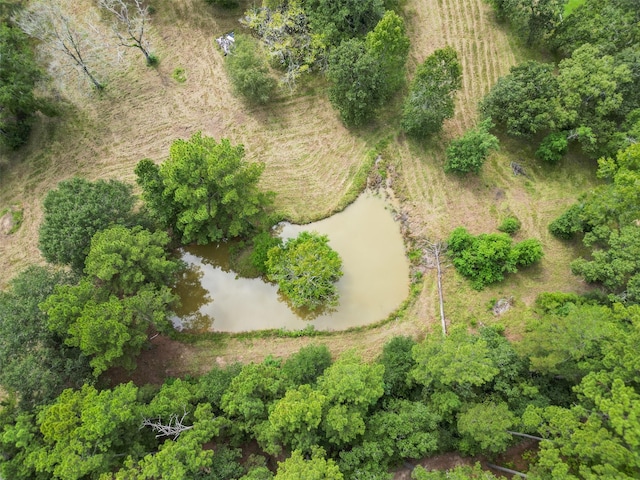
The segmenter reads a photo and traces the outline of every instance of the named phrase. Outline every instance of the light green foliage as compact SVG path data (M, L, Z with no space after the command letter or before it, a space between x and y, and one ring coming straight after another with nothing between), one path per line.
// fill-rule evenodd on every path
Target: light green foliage
M234 423L234 428L241 432L247 433L256 431L257 426L268 419L270 405L285 393L285 382L279 367L267 363L255 364L251 363L244 366L238 375L233 378L229 387L221 398L221 406L223 411Z
M469 130L461 137L452 141L446 151L446 160L444 168L445 172L454 172L464 174L471 172L478 174L480 170L491 150L498 150L499 143L498 138L488 132L493 125L490 120L485 120L476 127Z
M116 463L119 455L130 451L138 437L139 417L136 404L137 388L131 383L120 385L112 390L97 391L94 387L85 385L80 391L66 390L59 396L55 403L42 410L38 416L38 422L43 438L43 445L27 459L37 470L49 473L54 478L73 480L95 476L110 469Z
M276 83L274 79L270 77L268 67L260 53L260 47L251 37L236 33L234 45L231 51L225 58L225 66L232 84L237 94L241 96L251 103L260 104L265 104L272 98Z
M278 470L273 480L342 480L345 478L333 460L325 458L325 452L321 449L317 449L310 459L305 459L300 451L294 450L289 458L282 462L278 462Z
M576 306L570 302L564 309L564 313L548 314L527 323L527 333L519 345L519 350L530 358L532 371L562 376L577 381L588 372L602 367L603 346L620 338L622 331L620 324L613 316L609 307L588 305Z
M458 466L450 470L444 471L427 471L423 466L418 466L413 470L411 478L414 480L504 480L506 477L496 477L490 472L482 469L480 464L476 463L474 467L466 466Z
M147 330L151 325L163 330L168 329L167 306L176 299L167 286L157 290L146 287L138 291L136 295L120 299L97 289L85 278L79 285L58 287L40 306L48 315L48 324L50 329L64 338L65 344L79 348L90 360L95 377L113 365L120 365L131 369L135 368L135 358L147 340Z
M467 232L463 227L458 227L451 234L448 240L448 251L453 259L453 263L459 273L471 280L473 289L482 290L486 285L504 280L504 274L508 272L515 273L518 267L528 266L542 258L543 253L540 242L535 239L529 239L519 243L512 247L512 239L506 234L482 234L475 237Z
M159 168L149 160L142 160L136 168L137 181L142 186L144 199L165 225L174 227L184 244L194 242L205 244L247 234L264 220L264 208L270 201L270 194L259 192L257 184L264 169L263 163L249 163L244 160L244 149L242 145L232 146L228 139L222 139L219 144L213 138L197 133L188 140L177 140L171 145L169 158Z
M558 163L566 153L568 148L568 144L567 133L563 132L553 132L545 137L536 151L535 156L550 164Z
M266 264L268 258L267 254L270 249L274 247L282 247L282 238L272 235L268 232L261 232L252 239L253 247L250 256L251 263L260 273L265 274L267 273Z
M269 424L265 433L269 440L263 447L267 453L277 454L281 451L279 444L286 446L288 450L295 450L305 453L311 452L312 448L320 443L321 439L319 428L327 398L322 392L313 389L308 385L302 385L295 389L289 389L283 398L274 403L269 416Z
M90 242L94 234L113 225L127 224L130 218L134 200L130 186L115 180L90 182L78 177L58 183L57 189L48 192L43 202L44 216L39 232L39 248L46 260L52 263L68 265L78 271L82 271L86 256L89 252Z
M405 31L405 26L402 18L391 10L387 10L382 18L371 32L366 35L365 42L366 50L378 59L385 83L383 97L388 98L400 88L405 83L405 67L410 43Z
M584 141L580 138L582 148L588 153L599 155L607 153L606 145L616 127L616 123L609 118L613 118L622 105L623 97L619 90L620 86L631 80L629 68L625 65L616 65L612 56L601 55L597 47L585 44L573 52L571 57L560 62L559 67L558 83L562 93L561 100L562 106L567 116L568 124L574 128L585 127L589 129L595 137L595 144L590 141Z
M372 442L377 442L378 447L385 456L388 463L395 464L406 458L418 459L436 451L438 447L438 423L442 418L432 411L429 406L422 402L413 402L406 400L394 399L387 403L384 410L375 413L368 419L366 438Z
M375 27L385 13L383 0L304 0L304 8L308 15L312 32L322 38L324 43L329 46L337 46L343 40L364 35Z
M640 300L640 293L636 287L639 281L640 267L638 256L640 249L640 233L636 221L640 214L640 191L637 187L640 177L640 144L635 144L619 152L615 159L609 158L600 159L598 175L610 182L593 190L579 203L571 207L549 226L552 233L561 238L570 238L574 232L586 231L583 242L592 251L590 260L582 258L573 262L571 266L574 273L581 275L589 282L601 283L610 294L614 300L636 303Z
M523 418L524 425L541 433L547 439L541 443L538 461L531 471L531 477L537 480L547 478L578 479L635 479L640 468L640 443L638 418L640 414L640 396L635 388L607 372L592 372L585 377L577 388L580 403L570 408L552 407L543 408L530 407Z
M269 279L278 283L279 291L287 297L295 308L303 307L312 310L324 306L334 306L338 304L338 292L335 284L342 275L342 261L338 254L328 245L328 236L307 232L302 232L295 239L290 239L281 247L274 247L268 251L266 266Z
M428 336L425 341L413 347L413 355L416 365L410 373L416 382L425 387L425 394L431 396L431 401L441 414L445 415L457 409L460 405L460 400L474 397L474 387L482 386L493 380L500 372L493 361L486 340L472 336L461 329L455 329L445 338L434 335Z
M158 231L153 233L140 227L128 228L118 225L95 234L91 241L91 246L85 264L85 273L98 278L111 292L117 295L132 295L144 285L150 284L158 287L168 284L179 267L179 263L173 260L168 259L166 249L170 241L168 235L164 232Z
M511 441L511 435L506 431L512 428L516 421L514 414L510 411L508 405L502 402L498 403L490 401L473 405L458 415L457 424L458 431L461 436L460 444L460 450L466 454L487 453L499 453L504 452Z
M340 45L331 50L328 61L327 77L331 83L329 90L329 98L334 107L339 111L342 121L348 126L360 126L370 121L377 108L381 106L384 99L385 87L385 80L381 66L374 54L368 51L364 42L358 39L344 40Z
M185 417L186 423L190 423L195 406L198 402L201 391L195 383L184 380L178 378L165 381L159 391L148 404L143 407L143 414L145 418L162 418L167 422L171 415L179 415L180 417L185 413L189 414Z
M480 108L483 114L505 128L510 135L526 137L555 128L564 121L559 99L560 93L560 87L554 72L554 65L531 61L512 67L509 74L499 79L481 103Z
M515 215L511 215L504 218L498 227L498 230L502 232L513 236L515 234L519 231L521 227L521 222Z
M20 407L31 408L38 404L50 402L60 393L65 386L74 385L81 385L88 376L88 360L76 349L64 346L62 339L48 328L45 314L38 307L54 290L55 286L71 282L70 276L60 271L54 271L43 267L31 266L19 274L11 281L9 289L0 293L0 384L5 391L15 392L20 396Z
M372 365L364 364L355 354L345 354L328 368L318 380L318 389L326 398L326 409L322 425L326 441L338 446L344 446L352 442L365 431L364 419L368 410L383 394L384 390L383 379L384 367L380 365Z
M3 21L0 25L0 144L15 150L28 141L34 117L35 112L44 106L43 102L34 95L34 88L43 75L35 60L33 53L25 35L16 27L10 26Z
M284 2L276 1L272 2L264 1L261 7L253 7L246 12L240 22L252 29L260 38L271 59L286 71L281 82L291 88L295 86L296 81L301 75L326 64L327 51L321 36L312 34L308 21L308 17L301 0L292 0Z
M461 76L462 72L456 51L449 46L435 51L417 68L415 76L411 83L408 95L404 103L401 124L404 131L415 137L422 138L439 132L445 119L452 117L454 112L454 94L462 85Z

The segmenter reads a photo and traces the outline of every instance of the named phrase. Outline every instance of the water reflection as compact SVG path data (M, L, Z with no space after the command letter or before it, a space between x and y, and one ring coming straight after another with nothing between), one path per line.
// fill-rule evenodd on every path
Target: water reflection
M364 194L342 212L319 222L304 226L284 224L280 234L284 238L294 237L304 229L328 235L330 245L342 256L344 275L337 284L340 297L340 306L329 310L310 312L292 310L283 296L278 294L277 286L257 278L239 278L229 267L229 245L190 246L184 249L182 259L190 266L175 289L184 305L177 312L176 326L186 328L193 323L199 330L210 321L209 330L232 332L273 328L302 329L312 323L317 329L341 329L367 324L383 319L401 303L408 293L409 268L399 227L386 207L384 200L371 194Z

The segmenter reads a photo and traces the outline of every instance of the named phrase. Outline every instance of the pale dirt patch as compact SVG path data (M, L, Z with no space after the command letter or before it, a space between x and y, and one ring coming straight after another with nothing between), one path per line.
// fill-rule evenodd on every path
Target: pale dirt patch
M0 218L0 237L3 236L8 235L12 228L14 224L13 220L13 216L11 212L8 212Z

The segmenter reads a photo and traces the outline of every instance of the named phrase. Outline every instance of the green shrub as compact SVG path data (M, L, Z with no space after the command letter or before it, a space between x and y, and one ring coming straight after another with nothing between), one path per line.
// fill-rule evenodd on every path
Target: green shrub
M269 75L269 71L265 60L256 53L260 51L257 43L250 37L236 33L235 38L234 46L230 53L225 58L226 69L233 87L237 93L251 103L260 104L265 104L271 99L277 82Z
M543 256L543 250L540 241L536 239L527 239L514 245L511 252L514 262L517 267L526 267L540 260Z
M186 76L185 69L181 67L177 67L172 73L172 77L175 81L179 83L183 83L186 82L187 77Z
M159 58L154 54L152 53L148 55L147 61L147 65L151 67L156 67L159 63Z
M580 217L581 209L580 205L574 204L556 219L549 224L549 230L555 237L566 240L572 239L575 233L583 231L583 225Z
M498 148L499 144L497 137L489 133L489 129L493 126L490 120L484 120L478 127L469 130L461 137L452 141L446 151L446 162L444 168L445 172L454 172L464 174L471 172L478 174L490 151Z
M521 227L521 223L519 219L512 215L505 218L498 227L498 230L509 235L513 235L519 231Z
M282 246L282 238L272 236L269 232L262 232L253 238L253 248L250 255L250 261L253 267L263 274L267 273L266 263L267 259L267 254L270 249L274 247L278 247Z
M552 164L558 163L566 153L568 148L568 142L566 134L559 132L554 132L544 138L535 154L536 157L541 159L546 162Z

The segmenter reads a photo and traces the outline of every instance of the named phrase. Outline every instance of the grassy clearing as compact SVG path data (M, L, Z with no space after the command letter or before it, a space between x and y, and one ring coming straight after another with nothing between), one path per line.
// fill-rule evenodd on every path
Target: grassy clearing
M87 91L68 96L73 99L59 118L44 119L37 125L31 142L22 152L1 157L0 209L20 203L24 212L23 226L13 235L0 238L1 286L29 263L42 262L36 245L43 196L61 180L77 175L134 181L133 166L144 157L159 162L166 158L171 142L202 130L204 134L244 144L248 160L267 163L261 186L277 192L276 207L289 219L299 223L312 222L344 207L358 195L378 151L394 173L394 187L412 237L444 240L452 229L463 224L472 234L495 231L501 218L510 212L523 222L516 239L534 237L542 240L546 253L542 264L477 293L449 267L444 277L446 312L450 323L487 324L501 321L514 336L521 330L522 318L538 292L550 290L579 291L584 287L569 274L568 265L576 252L548 235L547 224L595 180L582 163L572 156L556 168L541 167L526 144L503 140L501 150L491 156L479 177L462 178L443 174L446 143L477 123L476 103L511 66L527 56L496 22L484 0L407 0L404 13L411 41L409 73L432 52L449 44L457 50L463 67L463 89L458 93L455 117L446 123L442 134L427 144L413 142L395 130L400 102L374 120L374 126L357 131L347 131L327 100L325 82L320 77L303 80L294 95L284 91L271 105L251 108L234 96L224 71L224 57L213 38L231 30L242 31L237 21L249 2L230 12L214 8L199 0L156 0L150 40L160 62L156 69L147 68L142 57L132 52L110 72L107 91L99 97ZM217 363L260 360L267 355L284 356L309 343L326 343L334 354L355 348L366 358L374 358L390 335L422 336L439 326L435 274L425 273L421 291L400 320L387 321L382 326L326 336L294 338L278 337L206 336L187 343L172 343L163 362L144 358L163 355L158 349L145 353L139 364L170 375L204 371ZM485 308L490 300L513 295L516 307L498 320ZM509 161L519 161L529 173L529 178L512 176ZM90 0L81 0L82 8L92 8ZM176 71L184 75L184 83L177 79Z

